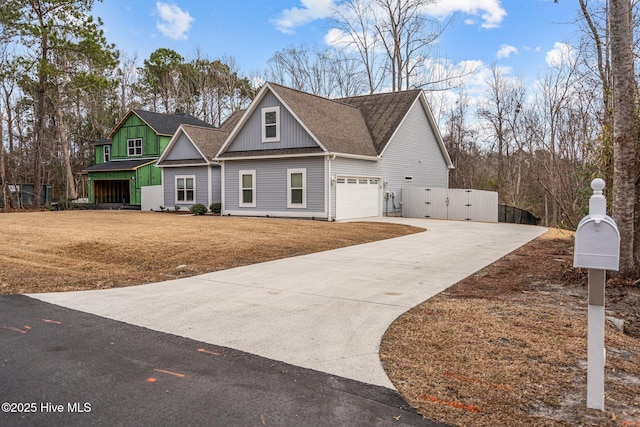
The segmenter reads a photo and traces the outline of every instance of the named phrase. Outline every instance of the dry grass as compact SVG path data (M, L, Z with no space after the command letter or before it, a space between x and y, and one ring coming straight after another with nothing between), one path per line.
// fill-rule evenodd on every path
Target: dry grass
M405 399L420 413L437 421L466 426L595 425L640 427L640 297L640 289L608 284L606 307L612 315L637 321L628 323L636 338L607 328L606 412L586 410L586 275L572 268L572 233L553 230L406 313L391 325L382 341L380 354L387 373ZM397 225L369 223L334 223L288 220L182 216L167 213L75 211L9 214L0 215L0 293L24 293L106 288L164 280L414 233L421 229Z
M402 225L371 223L332 223L311 221L181 215L170 213L115 211L66 211L0 214L0 294L66 291L118 287L166 280L357 244L415 233L423 229Z
M586 395L587 303L584 277L572 269L572 241L570 233L553 230L400 317L388 330L381 345L381 358L389 376L405 399L421 414L442 422L463 426L600 425L640 427L640 340L607 327L606 334L607 360L605 413L586 409ZM609 295L608 308L628 311L634 308L618 306L623 302L612 303ZM634 299L640 292L631 292Z

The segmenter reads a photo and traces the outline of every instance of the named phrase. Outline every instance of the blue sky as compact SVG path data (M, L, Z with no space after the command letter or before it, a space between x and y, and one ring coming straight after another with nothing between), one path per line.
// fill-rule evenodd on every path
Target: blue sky
M299 44L323 45L332 23L327 18L331 10L340 0L140 0L105 0L94 4L94 15L102 18L107 39L128 56L135 54L141 64L156 48L165 47L175 50L187 59L194 57L197 49L205 56L213 60L223 55L233 57L242 73L246 75L264 70L273 53L286 47ZM494 64L510 69L512 74L531 82L547 68L549 59L564 43L576 36L576 27L573 23L578 11L577 2L570 0L560 1L558 5L551 0L441 0L429 10L433 17L444 19L453 16L454 20L439 40L436 54L455 64L465 61L475 61L483 66Z

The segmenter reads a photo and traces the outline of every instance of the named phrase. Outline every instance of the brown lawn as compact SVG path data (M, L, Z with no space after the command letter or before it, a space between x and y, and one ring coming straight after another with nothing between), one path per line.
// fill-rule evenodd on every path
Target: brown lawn
M606 314L625 320L625 333L606 327L607 366L605 412L586 409L586 274L572 268L572 234L553 230L404 314L391 325L381 343L380 356L388 375L408 403L424 416L449 424L469 426L525 426L584 425L640 427L640 288L610 280L607 287ZM108 288L165 280L414 233L422 230L402 225L367 223L329 223L325 222L181 215L170 213L103 211L71 211L0 214L0 294L27 293Z
M411 234L423 230L410 226L364 222L344 223L331 223L318 221L181 215L173 213L118 211L63 211L56 212L14 213L0 214L0 294L49 292L112 288L166 280L200 274L245 265Z
M606 315L625 320L625 334L606 325L606 349L605 412L586 409L587 298L586 273L573 268L573 239L571 233L552 230L546 234L510 254L401 316L391 325L382 341L380 356L391 380L410 405L426 417L450 424L464 426L570 426L583 425L640 427L640 288L611 279L607 286Z

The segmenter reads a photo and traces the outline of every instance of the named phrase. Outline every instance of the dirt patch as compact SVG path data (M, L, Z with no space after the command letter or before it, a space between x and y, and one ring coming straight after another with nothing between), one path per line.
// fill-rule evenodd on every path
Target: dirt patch
M625 334L608 324L606 328L607 357L605 391L605 412L586 409L587 295L587 277L584 271L573 269L573 234L558 230L553 230L402 315L389 329L381 343L381 359L391 380L410 405L427 417L446 423L469 426L523 425L594 425L640 427L640 383L639 288L612 279L607 283L606 314L624 320Z
M52 292L111 288L160 281L189 276L251 264L401 236L422 231L416 227L368 222L334 223L315 221L181 215L165 213L118 211L66 211L62 212L13 213L0 215L0 294Z

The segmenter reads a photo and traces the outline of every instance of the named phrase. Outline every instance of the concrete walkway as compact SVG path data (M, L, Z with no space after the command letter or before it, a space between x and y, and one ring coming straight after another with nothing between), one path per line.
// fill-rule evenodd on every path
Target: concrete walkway
M189 278L118 289L29 295L34 298L69 308L140 326L242 351L370 384L393 388L380 363L378 353L380 341L388 326L401 314L543 233L545 228L530 226L397 218L384 218L375 220L414 225L426 228L426 232L398 238L211 273Z

